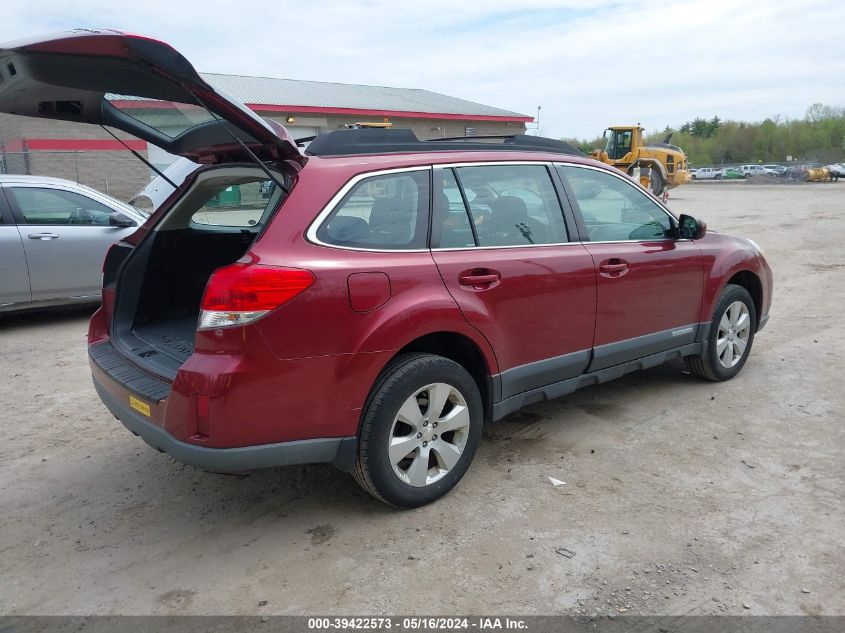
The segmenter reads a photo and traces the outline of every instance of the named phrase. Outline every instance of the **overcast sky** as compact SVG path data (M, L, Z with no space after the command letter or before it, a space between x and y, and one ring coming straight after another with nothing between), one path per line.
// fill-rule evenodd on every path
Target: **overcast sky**
M542 104L540 130L546 136L593 138L609 125L641 122L649 131L678 125L697 116L757 120L773 116L800 118L812 102L845 106L845 3L840 0L763 1L671 0L638 1L444 0L406 2L378 0L274 1L188 0L3 0L0 42L75 27L117 28L162 39L183 52L199 71L422 88L530 115Z

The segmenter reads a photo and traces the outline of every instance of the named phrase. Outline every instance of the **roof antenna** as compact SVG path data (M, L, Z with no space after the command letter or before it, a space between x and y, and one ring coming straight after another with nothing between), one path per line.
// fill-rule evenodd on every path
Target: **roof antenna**
M130 147L127 143L112 132L104 125L99 126L119 142L136 157L173 187L175 191L179 187L162 172L135 150Z

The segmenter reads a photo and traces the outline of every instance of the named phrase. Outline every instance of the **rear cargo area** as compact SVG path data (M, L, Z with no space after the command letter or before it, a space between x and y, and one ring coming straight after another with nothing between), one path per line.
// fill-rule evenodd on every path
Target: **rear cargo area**
M282 199L282 193L259 169L226 167L209 171L167 212L125 262L118 281L116 304L112 327L112 338L122 352L143 368L171 380L182 364L193 354L202 297L208 281L215 270L235 262L244 255Z
M148 259L134 320L134 333L137 338L159 352L172 356L182 363L192 354L202 295L208 280L214 270L238 260L246 251L255 237L255 232L247 230L232 232L211 232L189 228L184 230L167 232L157 236Z

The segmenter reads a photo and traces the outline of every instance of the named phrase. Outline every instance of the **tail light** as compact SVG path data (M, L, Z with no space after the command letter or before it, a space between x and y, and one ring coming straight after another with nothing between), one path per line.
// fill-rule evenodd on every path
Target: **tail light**
M217 269L208 281L202 300L198 330L202 330L243 325L255 321L274 309L286 303L304 291L314 283L314 277L311 271L245 263L237 263Z

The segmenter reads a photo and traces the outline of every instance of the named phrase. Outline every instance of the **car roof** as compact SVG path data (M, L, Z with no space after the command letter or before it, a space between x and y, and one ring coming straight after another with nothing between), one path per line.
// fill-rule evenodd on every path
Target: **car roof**
M318 135L311 140L305 151L306 156L332 156L415 153L438 153L444 151L473 151L486 153L492 150L500 152L550 152L571 155L585 155L581 151L565 141L537 136L531 136L524 134L448 137L420 140L412 129L399 128L395 129L354 129L332 130Z
M619 171L605 164L587 157L549 152L493 151L463 151L417 152L320 157L314 156L309 157L309 164L326 168L353 168L357 171L362 172L408 167L442 164L506 162L567 162L595 166L610 171Z
M78 183L66 179L44 176L10 174L2 174L0 177L0 183L7 183L18 182L35 184L34 183L52 184L77 187Z
M337 173L343 177L367 173L407 168L443 165L453 165L469 166L475 163L488 165L492 163L527 163L534 162L541 164L552 162L581 164L626 177L625 173L605 164L587 157L537 152L480 152L476 151L468 152L431 152L376 155L364 155L325 157L310 156L307 169L318 169Z

